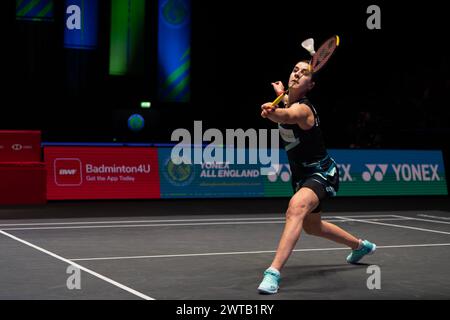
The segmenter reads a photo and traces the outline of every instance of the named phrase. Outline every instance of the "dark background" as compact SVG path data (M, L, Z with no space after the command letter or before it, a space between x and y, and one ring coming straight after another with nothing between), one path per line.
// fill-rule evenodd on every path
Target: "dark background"
M193 1L192 6L191 103L161 103L156 96L156 58L147 59L142 76L108 76L110 1L102 0L100 4L99 47L93 51L63 49L64 1L56 1L54 22L33 22L15 21L14 1L10 1L8 33L4 47L8 57L4 61L6 68L0 129L42 129L44 141L79 142L168 142L173 128L193 128L193 120L203 120L203 128L274 128L274 124L259 117L260 104L275 99L270 82L281 80L285 83L294 64L309 55L299 44L306 38L313 37L317 44L337 33L341 39L341 46L320 75L315 89L309 96L319 111L328 148L384 148L443 149L448 156L450 123L447 110L450 92L449 53L447 49L446 22L448 18L442 2L362 1L330 2L296 1ZM146 42L143 49L147 57L156 57L157 1L148 1L146 11ZM367 8L372 3L381 7L381 30L370 30L366 28ZM134 112L140 112L146 119L145 129L137 134L127 130L126 119ZM150 110L140 110L139 103L144 100L153 102Z

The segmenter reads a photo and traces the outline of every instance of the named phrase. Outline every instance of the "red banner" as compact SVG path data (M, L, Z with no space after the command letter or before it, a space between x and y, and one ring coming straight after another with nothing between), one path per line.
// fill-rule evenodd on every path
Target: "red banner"
M45 165L42 163L33 163L29 162L21 163L15 162L17 163L0 163L0 205L8 204L9 205L36 204L46 204L46 174Z
M41 131L0 131L0 162L41 162Z
M44 154L45 161L48 172L47 179L47 200L75 199L143 199L160 198L158 157L156 148L133 147L44 147Z

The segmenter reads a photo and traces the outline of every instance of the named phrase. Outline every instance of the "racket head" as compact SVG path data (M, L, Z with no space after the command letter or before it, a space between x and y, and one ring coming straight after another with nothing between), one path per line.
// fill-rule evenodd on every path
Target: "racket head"
M322 69L323 67L329 60L339 45L340 41L339 36L335 35L324 42L316 52L312 58L311 63L310 62L312 72L315 73Z

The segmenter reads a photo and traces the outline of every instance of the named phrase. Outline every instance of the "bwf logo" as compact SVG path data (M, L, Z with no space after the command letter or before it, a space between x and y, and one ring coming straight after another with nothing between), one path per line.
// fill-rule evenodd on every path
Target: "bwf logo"
M55 184L59 186L78 186L82 184L82 164L80 159L74 158L59 158L54 160L54 172Z
M76 175L76 174L78 170L76 169L60 169L59 171L59 175L62 176L69 175L73 176Z
M383 180L387 170L388 166L388 164L366 164L365 166L370 171L366 171L362 173L362 179L367 182L371 181L373 177L376 181L381 181Z

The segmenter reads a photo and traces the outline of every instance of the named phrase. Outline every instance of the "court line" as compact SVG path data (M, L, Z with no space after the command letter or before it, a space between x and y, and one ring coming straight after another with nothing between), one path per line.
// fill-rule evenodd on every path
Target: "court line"
M416 218L411 218L413 217L409 218L412 220L428 222L444 224L450 224L450 222L444 221L432 220L428 219ZM395 215L397 216L395 217L399 217L400 218L405 216L403 216Z
M173 222L206 221L242 221L265 220L284 220L284 216L279 216L275 217L249 218L215 218L193 219L176 219L154 220L120 220L106 221L108 220L100 221L92 221L72 222L36 223L7 224L0 224L0 227L9 226L36 226L69 225L99 224L116 224L139 223ZM364 217L374 218L381 217L391 217L394 215L350 215L344 217L355 217L353 218ZM322 216L323 219L337 217L335 216Z
M450 217L435 216L423 214L419 214L416 216L419 216L431 218L446 220L450 220Z
M170 258L187 257L210 256L233 255L255 254L274 253L277 251L273 250L269 250L267 251L255 251L233 252L200 253L188 254L155 255L139 256L132 256L110 257L84 258L76 258L70 259L73 261L91 261L114 260L143 259L160 258ZM450 246L450 243L434 243L432 244L424 244L402 245L377 246L377 249L404 248L427 247ZM322 248L300 249L296 249L292 252L309 252L328 251L351 250L347 247L337 247L335 248Z
M153 224L122 225L118 224L114 225L99 225L91 226L87 225L83 226L69 226L47 227L28 227L10 228L6 228L2 227L1 230L17 231L34 230L48 230L91 229L114 228L128 228L151 227L169 227L192 226L200 226L223 225L239 225L262 224L281 224L285 223L284 219L280 220L262 221L241 221L219 222L208 222L186 223L175 223L163 224L164 223ZM409 218L394 218L378 219L370 219L370 221L374 220L381 221L402 221L409 220ZM324 219L325 221L332 222L347 222L346 220L338 219L329 219L331 220ZM349 219L348 221L354 221Z
M383 223L379 222L363 220L355 219L351 219L342 217L338 217L338 218L342 218L343 220L350 221L361 222L371 224L387 226L414 230L428 232L434 233L445 234L450 235L450 232L439 231L437 230L420 228L416 227L399 225Z
M141 298L147 300L155 300L155 299L135 290L120 283L85 267L78 264L69 259L64 258L54 253L33 244L27 241L17 237L2 230L0 230L0 234L1 234L37 250L50 256L66 263L86 272L119 288Z
M41 226L64 225L85 225L94 224L92 225L99 224L115 224L138 223L152 223L175 222L192 222L213 221L211 222L218 221L242 221L265 220L281 220L285 218L279 217L275 217L273 218L240 218L232 219L234 218L211 219L179 219L157 220L134 220L112 221L103 221L81 222L69 222L47 223L35 223L13 224L0 224L0 226L37 226L41 225Z

